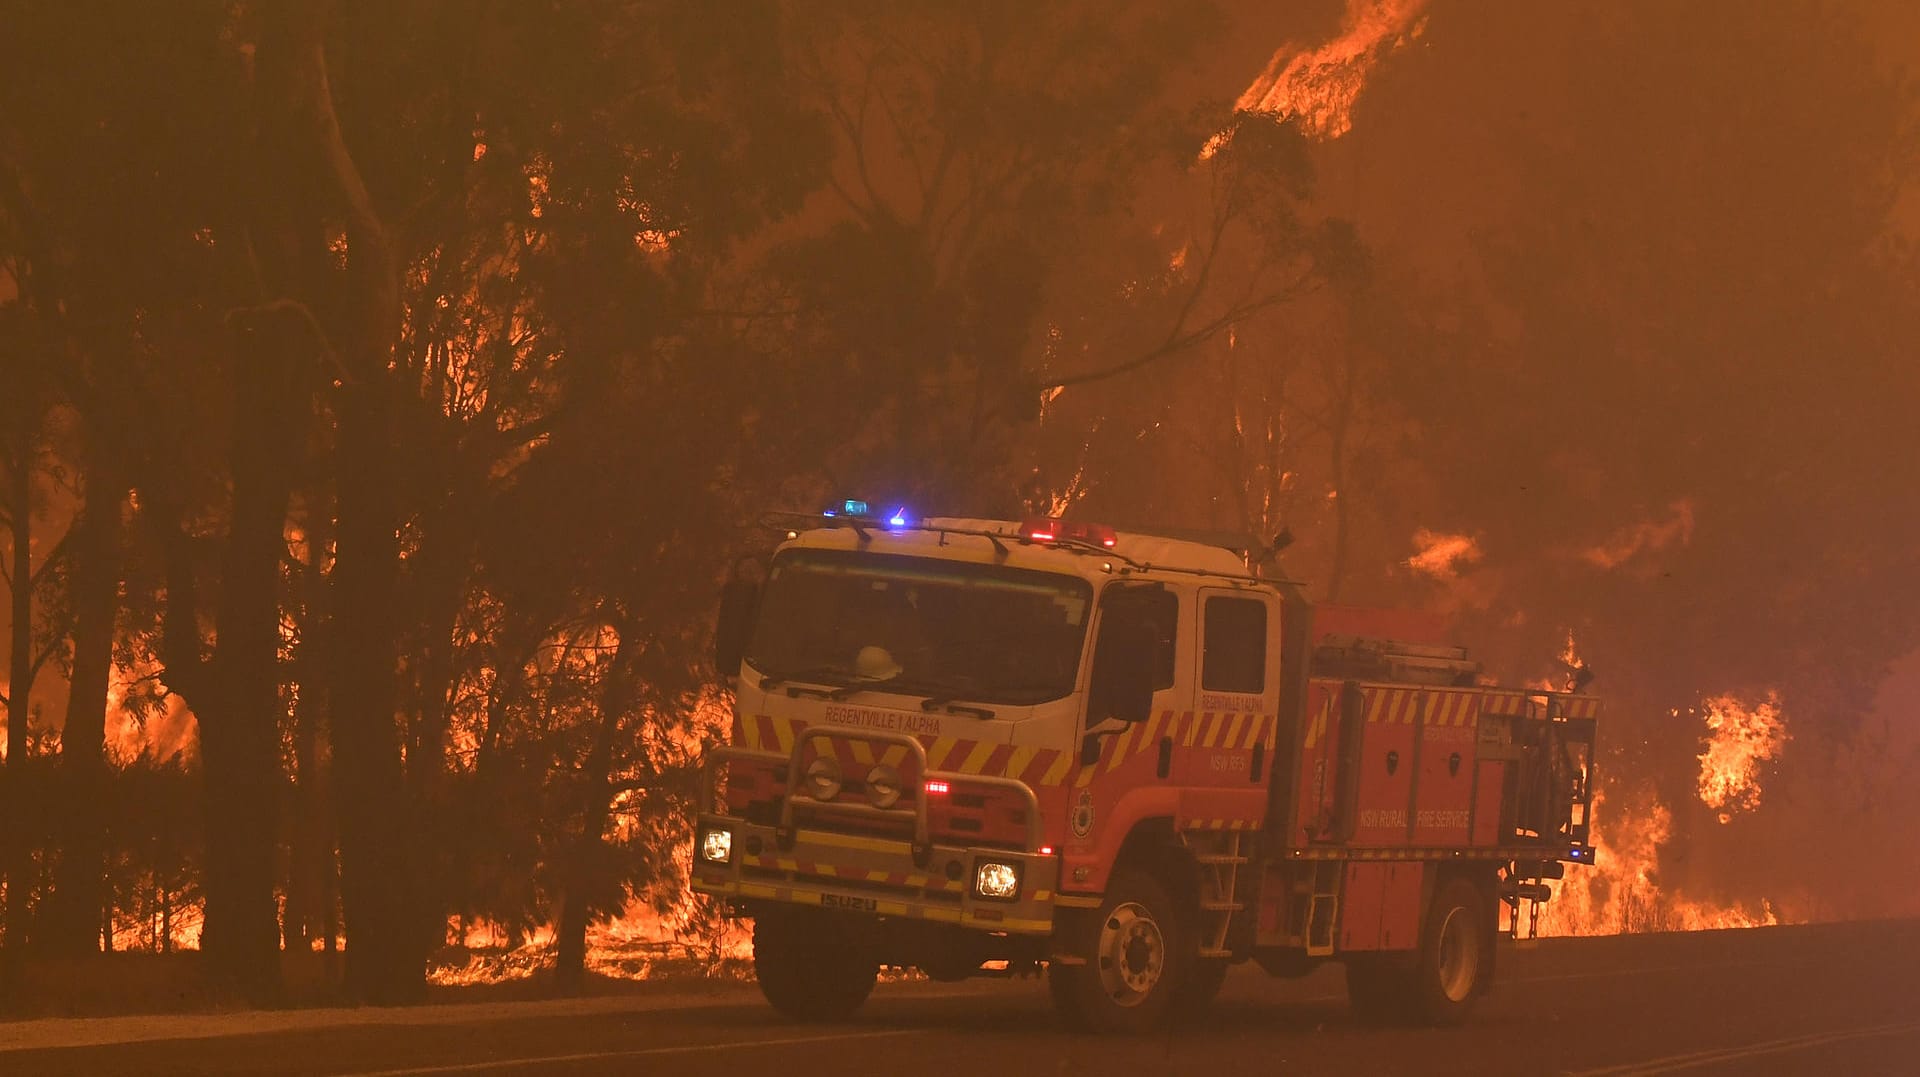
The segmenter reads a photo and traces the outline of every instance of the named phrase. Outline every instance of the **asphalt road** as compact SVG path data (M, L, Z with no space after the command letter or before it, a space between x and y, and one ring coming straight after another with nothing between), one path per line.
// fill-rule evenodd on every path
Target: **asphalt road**
M1605 1074L1920 1074L1920 922L1896 922L1582 940L1550 940L1500 956L1500 984L1463 1028L1383 1030L1358 1026L1347 1011L1341 971L1330 968L1298 981L1272 980L1252 965L1235 969L1215 1009L1164 1034L1127 1040L1080 1037L1059 1030L1037 981L883 985L854 1023L824 1028L778 1020L749 987L567 1001L195 1018L108 1019L0 1024L0 1074L233 1073L397 1075L611 1072L694 1075L964 1075L968 1077L1169 1074Z

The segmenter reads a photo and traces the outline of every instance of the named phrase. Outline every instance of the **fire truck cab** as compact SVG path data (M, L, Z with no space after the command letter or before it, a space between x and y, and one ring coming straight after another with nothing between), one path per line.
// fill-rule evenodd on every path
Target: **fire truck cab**
M708 757L694 841L692 885L753 920L755 972L770 1003L798 1019L843 1019L867 998L881 966L916 967L935 979L1039 973L1072 1026L1135 1031L1213 997L1231 963L1253 960L1275 975L1301 975L1327 960L1344 962L1353 1006L1368 1020L1460 1021L1491 980L1503 904L1508 932L1531 931L1531 914L1568 863L1587 863L1596 700L1584 695L1487 687L1461 647L1371 635L1366 617L1311 607L1296 584L1259 573L1251 543L1124 531L1065 520L912 519L849 500L820 515L777 520L786 533L759 582L731 582L723 598L715 656L736 690L732 739Z

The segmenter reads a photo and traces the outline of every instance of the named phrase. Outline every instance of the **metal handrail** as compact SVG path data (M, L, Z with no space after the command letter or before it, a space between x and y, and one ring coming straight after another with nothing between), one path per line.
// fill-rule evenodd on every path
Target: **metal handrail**
M880 813L874 817L892 819L911 816L914 827L914 847L923 850L930 846L924 782L928 770L924 746L916 739L905 734L865 730L837 730L814 726L801 730L796 737L788 759L787 790L782 802L779 829L782 834L791 834L794 828L794 810L797 803L834 810L861 808L867 809L853 814ZM800 791L802 778L800 760L804 749L812 740L857 740L906 748L918 763L917 772L921 775L922 788L914 798L912 809L882 809L867 805L841 805L816 799Z
M1034 852L1042 847L1044 835L1037 796L1031 786L1017 779L999 776L945 772L935 772L929 776L954 783L1005 789L1019 794L1023 797L1027 810L1027 841L1023 851Z
M789 754L725 745L713 747L705 757L697 804L699 814L713 814L717 767L730 760L786 765L787 776L778 829L792 833L796 807L813 807L868 818L886 820L912 817L915 847L930 847L926 781L941 780L953 784L1002 790L1016 794L1025 803L1027 832L1024 851L1033 852L1043 847L1044 831L1037 794L1026 782L1001 776L929 770L923 744L907 734L861 730L840 730L815 727L800 731ZM814 740L850 739L905 748L918 763L919 787L914 793L912 808L881 809L868 804L847 804L818 800L802 791L803 775L799 764L805 746Z
M771 752L730 745L718 745L708 750L702 765L702 776L697 801L697 814L710 814L714 813L715 772L719 764L731 759L778 764L786 758L776 752Z

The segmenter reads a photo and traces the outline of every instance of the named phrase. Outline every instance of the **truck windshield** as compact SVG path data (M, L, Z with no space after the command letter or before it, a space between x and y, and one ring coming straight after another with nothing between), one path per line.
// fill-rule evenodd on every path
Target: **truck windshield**
M778 557L771 568L746 660L764 676L1011 705L1042 702L1067 696L1075 685L1092 594L1089 583L1066 575L924 558L843 551L791 550Z

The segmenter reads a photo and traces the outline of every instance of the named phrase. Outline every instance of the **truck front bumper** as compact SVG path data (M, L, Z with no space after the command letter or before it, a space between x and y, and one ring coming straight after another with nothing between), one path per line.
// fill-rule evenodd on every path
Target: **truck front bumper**
M1056 855L938 844L926 846L918 858L913 843L873 836L798 828L783 848L777 828L723 815L704 813L698 817L691 884L696 892L748 902L763 901L808 905L878 916L949 924L985 932L1041 936L1052 933L1059 869ZM1018 873L1019 887L1012 899L984 898L974 888L982 864L1008 864ZM729 854L724 862L704 856L709 832L726 831Z

